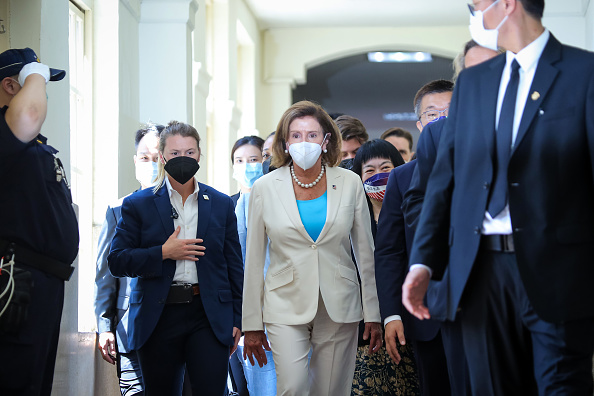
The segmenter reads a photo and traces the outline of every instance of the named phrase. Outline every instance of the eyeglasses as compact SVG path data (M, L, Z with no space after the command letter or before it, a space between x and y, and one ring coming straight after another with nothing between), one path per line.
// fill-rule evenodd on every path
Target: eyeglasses
M474 16L475 14L475 8L474 4L472 4L468 3L467 5L469 9L471 15Z
M471 15L474 16L476 11L477 11L475 5L470 3L467 4ZM483 11L483 15L486 12L496 4L499 0L497 0L494 2L488 7Z
M448 116L449 111L449 107L442 110L433 109L429 110L426 111L421 114L420 119L424 117L427 121L429 123L434 121L441 117L442 115L446 117Z

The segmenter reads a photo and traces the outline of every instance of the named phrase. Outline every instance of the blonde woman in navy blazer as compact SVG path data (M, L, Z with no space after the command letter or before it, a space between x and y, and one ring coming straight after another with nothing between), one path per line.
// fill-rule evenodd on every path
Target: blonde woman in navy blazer
M370 350L375 351L381 347L380 313L375 282L372 233L369 213L361 180L355 173L336 167L339 161L341 137L336 125L320 106L304 101L295 104L285 112L278 126L273 145L273 163L278 169L260 178L254 185L250 196L242 323L245 332L244 355L254 364L254 356L260 365L266 362L264 349L272 349L277 375L277 395L350 395L355 363L359 320L366 321L366 336L371 338ZM270 240L270 264L266 277L262 276L268 242ZM351 245L359 265L360 285L351 254ZM313 352L308 368L308 353L311 347ZM264 332L265 327L270 341L268 345Z
M121 211L122 218L118 224L108 259L108 267L115 277L132 277L128 327L129 349L137 351L144 383L145 395L180 395L186 366L193 394L221 396L225 390L229 355L236 349L241 333L241 306L243 267L233 202L231 198L196 180L194 176L197 171L200 157L199 136L194 127L172 120L160 135L159 150L160 157L159 172L155 188L142 190L124 199Z

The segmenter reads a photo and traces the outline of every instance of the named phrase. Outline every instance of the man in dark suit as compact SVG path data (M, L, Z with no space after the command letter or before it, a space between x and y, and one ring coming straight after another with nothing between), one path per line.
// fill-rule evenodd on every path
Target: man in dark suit
M594 270L590 262L594 252L594 205L593 162L594 139L594 55L559 43L542 25L543 0L482 0L472 6L471 32L477 43L491 47L495 44L507 49L507 53L461 73L457 82L434 168L430 178L410 260L412 266L403 286L403 302L409 311L422 320L431 317L422 301L431 277L440 280L448 268L446 318L453 321L458 312L474 395L592 394L592 356L594 348L594 290L591 286ZM560 128L568 132L559 137Z
M401 344L405 343L407 338L413 341L421 394L426 395L450 395L450 383L440 328L440 323L434 320L422 322L411 315L403 308L401 294L402 286L408 267L408 259L415 231L406 225L401 207L403 196L409 187L413 173L417 165L417 160L413 161L392 170L389 179L379 220L375 248L376 280L381 313L385 328L386 349L397 364L400 358L397 348L397 340ZM420 131L448 109L454 84L446 80L435 80L424 85L416 94L413 103L415 111L419 119L417 125Z
M127 329L130 288L130 277L114 278L109 271L107 261L112 239L115 234L116 226L121 217L122 198L116 203L108 206L105 219L99 236L95 286L95 302L94 306L97 321L98 337L98 348L104 360L111 364L117 364L117 373L119 380L121 394L127 396L143 394L143 389L140 365L135 351L128 351ZM165 126L149 124L147 126L136 131L135 138L136 153L134 159L136 177L142 189L151 187L157 175L158 147L158 136Z
M411 227L416 228L420 214L428 180L437 156L437 151L446 117L444 117L428 124L424 127L417 143L417 149L416 156L418 161L411 180L409 189L405 193L402 204L402 208L406 222ZM474 40L470 40L465 44L464 49L454 60L454 65L455 71L453 79L455 81L462 70L475 66L488 60L494 57L501 52L480 46ZM436 312L432 311L432 316L437 320ZM445 316L440 319L444 320Z
M180 395L185 365L192 387L193 394L222 395L225 388L229 355L236 349L240 336L243 267L233 203L229 197L195 180L200 154L198 132L189 125L173 121L161 132L159 173L155 188L142 190L125 198L121 210L122 218L117 227L108 258L108 266L113 275L132 277L128 326L128 347L138 354L146 395Z

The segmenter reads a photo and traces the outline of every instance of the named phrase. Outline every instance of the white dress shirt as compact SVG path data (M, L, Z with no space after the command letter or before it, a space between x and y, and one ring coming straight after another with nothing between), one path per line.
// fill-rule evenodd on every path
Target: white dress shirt
M512 61L516 59L520 66L519 73L519 83L516 101L512 134L512 149L515 143L526 102L528 98L539 59L549 39L550 33L546 28L545 31L535 40L516 54L509 51L506 52L506 64L503 71L500 83L497 105L496 120L496 130L498 127L498 122L505 94L510 78ZM486 235L495 234L512 234L512 227L510 214L509 204L494 218L486 211L482 226L482 234Z
M181 227L178 239L196 239L198 220L198 200L199 185L196 179L194 179L195 187L194 192L186 199L185 204L182 201L182 197L171 185L167 177L164 177L172 207L172 215L174 210L178 215L177 219L173 217L174 228ZM197 284L198 278L196 266L196 262L189 260L176 260L176 269L173 282Z
M511 72L511 64L515 58L520 65L519 74L519 81L514 118L514 122L512 134L512 149L513 149L521 121L526 102L528 98L539 60L549 39L550 33L546 28L543 33L535 40L516 54L510 51L506 51L506 64L502 73L499 90L496 113L496 128L497 130L500 113ZM512 227L510 214L509 204L494 218L491 217L487 210L482 224L482 235L501 234L512 234ZM413 264L409 270L419 267L425 268L432 274L432 269L423 264Z

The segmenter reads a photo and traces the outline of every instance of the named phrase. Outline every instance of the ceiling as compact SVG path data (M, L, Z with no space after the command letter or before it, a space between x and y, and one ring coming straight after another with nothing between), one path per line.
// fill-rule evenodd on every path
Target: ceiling
M293 92L293 101L308 99L318 102L330 112L345 113L359 118L366 126L372 138L376 138L389 127L400 126L412 132L416 142L418 134L414 120L389 118L391 116L404 116L412 111L412 100L417 90L428 81L440 78L449 79L452 73L451 60L434 56L434 62L427 64L373 64L367 61L365 52L313 67L308 70L305 84L296 86ZM435 26L468 25L469 14L466 4L472 0L304 0L297 1L278 0L245 0L262 30L290 28ZM584 16L590 0L546 0L545 13L545 25L547 17ZM375 48L379 51L384 48Z
M473 0L318 0L245 0L258 22L261 29L315 27L380 27L446 25L458 25L468 23L468 10L466 4ZM583 16L591 0L546 0L545 16Z

